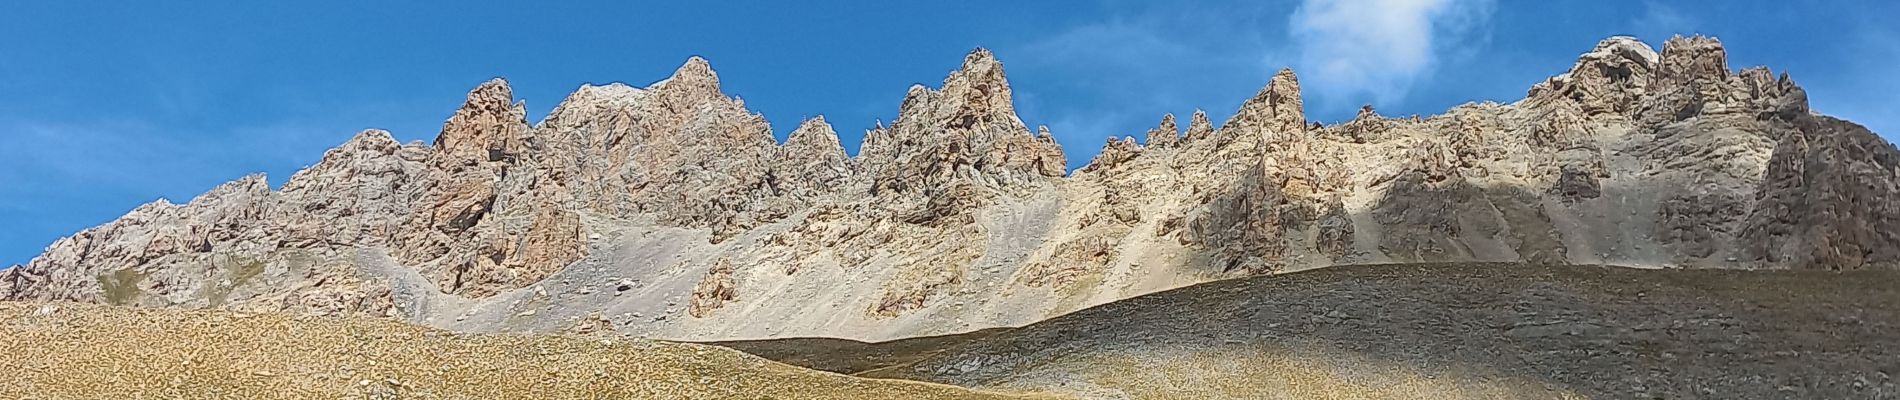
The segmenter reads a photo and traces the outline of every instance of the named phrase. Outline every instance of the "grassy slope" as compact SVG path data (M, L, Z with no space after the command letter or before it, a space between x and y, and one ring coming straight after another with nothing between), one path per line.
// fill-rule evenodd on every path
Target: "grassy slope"
M973 399L1018 397L926 383L858 378L795 367L712 346L644 341L498 335L461 335L382 320L289 317L225 312L122 308L100 305L0 303L0 367L0 398L608 398L669 399L731 398L738 399Z
M1504 262L1336 267L1297 273L1214 282L1115 302L1020 328L915 342L837 344L821 348L828 354L798 354L796 348L763 342L739 343L737 348L798 364L811 363L864 376L915 379L986 388L1053 391L1104 398L1855 398L1900 397L1900 272L1653 270L1581 266L1531 266ZM880 362L853 362L853 357L876 358Z

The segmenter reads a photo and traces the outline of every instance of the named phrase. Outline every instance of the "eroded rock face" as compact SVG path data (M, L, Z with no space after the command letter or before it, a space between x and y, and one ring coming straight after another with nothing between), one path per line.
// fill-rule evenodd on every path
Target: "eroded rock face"
M870 182L872 195L893 198L935 197L951 193L944 190L968 183L985 188L978 193L995 191L1064 175L1067 159L1045 127L1032 136L1014 111L1012 95L1000 64L988 50L979 49L965 58L962 68L950 75L938 91L914 85L906 97L892 127L876 129L866 134L859 159ZM986 199L970 199L969 204L977 204ZM899 202L895 206L911 206L911 202Z
M640 90L617 84L600 87L585 87L562 102L534 131L550 146L545 162L552 180L561 182L586 209L611 216L652 215L666 225L711 229L711 242L720 242L754 226L780 219L801 203L780 191L783 186L798 186L804 182L777 182L773 172L780 151L764 118L746 109L743 102L722 94L717 76L706 61L694 56L667 79Z
M781 145L764 119L724 92L706 60L691 58L670 77L648 86L583 86L532 126L504 80L475 87L432 144L399 144L385 131L359 133L274 191L261 175L227 183L183 205L160 200L58 242L29 264L0 272L0 297L457 320L457 328L559 331L579 321L596 333L615 326L568 310L613 310L620 332L678 338L843 335L876 340L1019 324L1115 299L1210 279L1356 263L1475 260L1739 268L1899 268L1900 152L1862 127L1810 112L1805 92L1788 77L1758 67L1731 73L1720 41L1696 37L1670 39L1659 52L1632 38L1607 38L1514 104L1470 103L1433 116L1385 117L1368 105L1353 120L1329 125L1308 122L1296 74L1281 69L1225 123L1196 111L1183 128L1168 114L1144 138L1112 138L1087 166L1066 177L1064 153L1049 130L1022 122L1001 64L988 50L972 51L938 88L911 87L892 122L866 131L858 156L848 156L833 125L820 116L802 122ZM603 273L626 283L599 290ZM690 318L667 318L681 300Z
M1581 112L1587 114L1624 114L1632 111L1637 99L1647 95L1651 79L1658 75L1656 70L1661 64L1659 55L1647 45L1632 37L1613 37L1600 42L1593 50L1579 57L1577 64L1568 72L1533 87L1527 98L1531 101L1551 102L1562 101L1575 102Z
M1846 270L1875 268L1894 269L1900 261L1900 231L1893 229L1900 220L1900 206L1893 200L1900 192L1900 151L1859 125L1827 117L1803 116L1796 131L1781 140L1758 190L1740 242L1749 246L1745 254L1756 260L1801 268Z
M778 150L779 161L775 163L772 177L767 182L779 191L790 193L790 197L805 199L814 198L826 193L863 190L855 186L855 165L848 157L835 131L821 116L806 121L791 133L785 145Z
M269 219L285 221L283 246L301 248L323 245L384 245L403 228L403 223L413 212L424 181L425 162L434 150L427 147L401 145L386 131L372 130L360 133L341 146L327 152L318 163L293 175L276 194L277 204Z
M1244 103L1241 109L1222 129L1231 130L1260 130L1270 135L1269 139L1281 136L1291 136L1303 134L1307 128L1304 115L1303 102L1297 77L1291 69L1283 69L1273 75L1268 85L1251 99Z
M423 273L445 292L480 297L532 284L579 258L581 251L580 217L568 208L570 195L555 181L542 179L548 174L535 147L541 145L527 124L523 105L514 100L511 89L504 80L495 79L471 91L465 104L445 124L426 163L424 188L417 196L418 207L396 239L395 254L404 264L421 267Z

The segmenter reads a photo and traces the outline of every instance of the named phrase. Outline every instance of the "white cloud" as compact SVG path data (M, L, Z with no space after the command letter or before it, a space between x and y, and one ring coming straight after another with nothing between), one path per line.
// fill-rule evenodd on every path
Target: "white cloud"
M1017 91L1018 109L1031 125L1047 123L1069 151L1073 167L1085 163L1106 136L1141 135L1167 111L1183 121L1196 109L1206 110L1217 124L1260 88L1282 66L1299 70L1312 115L1350 115L1364 101L1392 107L1405 98L1414 82L1449 61L1473 55L1486 39L1484 28L1494 8L1496 0L1305 0L1295 9L1275 2L1235 1L1216 4L1132 3L1133 7L1101 20L1051 30L1047 35L998 47Z
M1494 9L1495 0L1304 0L1290 18L1289 37L1295 45L1302 82L1309 93L1317 91L1337 100L1363 100L1366 96L1378 103L1393 103L1403 99L1416 79L1430 73L1446 58L1468 55L1474 47L1466 44L1485 40L1483 29Z

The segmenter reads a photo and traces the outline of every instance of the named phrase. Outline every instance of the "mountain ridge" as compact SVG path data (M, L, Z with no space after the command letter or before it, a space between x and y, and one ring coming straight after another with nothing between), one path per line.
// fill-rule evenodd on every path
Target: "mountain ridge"
M1061 147L1043 126L1032 131L1017 115L1001 61L979 47L935 89L912 85L890 125L869 129L857 155L849 155L823 117L808 118L783 142L739 99L725 95L709 62L693 56L669 77L646 87L584 85L532 125L504 79L476 86L431 145L399 144L384 131L363 131L273 192L260 174L227 183L181 206L161 200L57 242L26 265L0 273L0 298L394 316L454 329L546 331L597 312L628 333L694 339L849 333L864 338L900 337L1024 323L1094 304L1223 277L1362 263L1418 261L1514 261L1734 268L1897 268L1900 234L1877 229L1900 221L1900 152L1861 126L1812 113L1800 86L1761 67L1731 72L1719 40L1673 37L1660 53L1631 37L1602 41L1565 73L1537 84L1517 103L1471 103L1429 117L1387 118L1368 106L1352 121L1327 126L1306 121L1296 74L1284 69L1219 127L1197 111L1182 134L1170 113L1142 141L1111 138L1087 165L1070 173Z

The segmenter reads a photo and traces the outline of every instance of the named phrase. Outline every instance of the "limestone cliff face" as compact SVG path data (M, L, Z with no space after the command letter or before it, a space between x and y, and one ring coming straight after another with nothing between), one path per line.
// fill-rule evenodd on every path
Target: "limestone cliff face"
M1033 130L1017 116L1002 63L986 50L973 51L937 88L911 87L892 122L866 131L859 155L847 155L833 126L821 116L803 121L781 145L764 119L725 92L707 61L692 57L671 76L642 88L621 84L582 86L534 125L500 78L475 87L432 144L398 144L384 131L363 131L273 191L262 175L239 179L181 205L159 200L110 223L61 239L29 264L0 273L0 297L394 316L457 329L555 331L583 322L602 331L686 339L824 335L879 339L1020 324L1095 304L1211 279L1356 263L1474 260L1728 268L1900 268L1900 151L1858 125L1815 114L1793 79L1758 67L1732 73L1723 45L1710 37L1671 38L1659 52L1632 38L1608 38L1580 56L1573 68L1534 86L1519 102L1466 104L1433 116L1384 117L1369 104L1351 121L1329 125L1308 122L1296 73L1281 69L1228 120L1217 124L1198 111L1182 126L1169 114L1138 138L1115 135L1086 167L1066 175L1064 153L1046 127Z
M563 200L570 198L558 181L547 180L537 138L528 126L523 105L514 100L510 86L496 78L471 91L465 104L445 123L428 158L415 210L395 237L394 254L401 263L415 267L446 292L478 297L535 282L580 257L580 219Z

